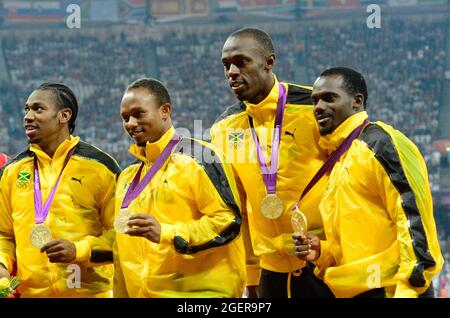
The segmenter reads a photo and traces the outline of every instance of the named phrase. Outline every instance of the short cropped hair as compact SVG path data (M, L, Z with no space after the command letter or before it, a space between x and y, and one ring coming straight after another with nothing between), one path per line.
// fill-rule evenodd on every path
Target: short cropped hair
M359 93L364 96L364 107L365 109L368 97L368 93L366 83L364 77L358 72L352 69L344 67L336 67L325 70L320 76L342 76L344 81L344 87L347 92L353 96Z
M248 35L252 36L261 47L262 49L271 54L275 54L275 52L273 42L269 34L262 30L257 28L243 28L241 29L236 31L229 36L230 37L238 37L244 35Z
M155 79L151 78L142 78L135 81L128 86L127 89L128 90L140 88L145 88L155 96L159 105L160 106L167 103L171 104L171 100L168 91L164 85L159 81Z

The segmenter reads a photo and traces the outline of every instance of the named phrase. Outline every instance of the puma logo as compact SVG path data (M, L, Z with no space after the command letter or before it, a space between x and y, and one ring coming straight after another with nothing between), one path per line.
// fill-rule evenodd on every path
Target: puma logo
M288 131L283 132L286 134L284 135L291 136L295 141L295 136L294 136L296 129L296 127L292 133Z
M85 177L83 176L79 179L78 179L74 177L71 178L72 181L75 181L80 183L81 186L82 184L82 179Z

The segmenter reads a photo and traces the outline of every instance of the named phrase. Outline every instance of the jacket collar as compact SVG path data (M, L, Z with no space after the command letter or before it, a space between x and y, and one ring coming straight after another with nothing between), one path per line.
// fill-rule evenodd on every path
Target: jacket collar
M350 135L353 130L363 123L364 120L368 118L368 115L366 111L364 111L355 114L349 117L338 127L330 134L320 137L319 142L319 146L324 149L330 154L332 152Z
M69 139L64 140L58 147L55 152L52 159L48 154L43 151L39 145L35 144L30 144L30 149L37 157L39 162L48 163L55 162L60 160L64 161L69 151L80 141L80 137L75 137L70 135Z
M175 134L175 130L173 126L157 141L152 143L147 142L145 146L141 147L135 144L131 145L129 149L129 152L140 160L146 162L154 162L158 157L164 149Z
M255 126L264 125L266 121L273 125L275 118L279 94L279 83L275 75L274 76L275 83L267 97L264 100L257 104L253 104L247 101L243 101L246 107L246 113L253 118Z

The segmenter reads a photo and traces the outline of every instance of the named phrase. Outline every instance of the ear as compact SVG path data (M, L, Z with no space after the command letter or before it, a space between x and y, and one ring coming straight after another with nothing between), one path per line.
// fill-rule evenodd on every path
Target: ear
M265 70L273 70L276 58L275 54L270 54L270 55L266 57Z
M353 97L353 103L352 107L355 111L356 112L363 111L364 109L364 98L363 94L359 93Z
M172 107L170 103L166 103L160 106L160 108L161 116L163 120L164 121L165 121L171 117L171 113Z
M69 108L65 108L61 110L60 110L58 114L60 123L63 124L69 123L70 120L72 116L72 110Z

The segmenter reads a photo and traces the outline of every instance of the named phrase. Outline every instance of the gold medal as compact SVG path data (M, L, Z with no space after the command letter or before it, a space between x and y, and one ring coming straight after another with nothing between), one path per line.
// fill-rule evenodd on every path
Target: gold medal
M291 221L293 229L295 233L299 233L300 235L305 236L307 233L307 220L305 215L299 210L297 206L296 205L295 209L292 214Z
M31 231L29 236L31 244L35 247L39 249L40 249L46 244L50 241L52 240L52 234L50 229L45 225L41 223L42 224L36 224Z
M124 233L130 228L127 224L129 218L132 214L128 208L121 208L114 221L114 228L117 233Z
M276 219L280 217L283 213L284 211L283 203L281 199L275 194L269 194L261 201L261 205L260 209L263 216L269 219Z

